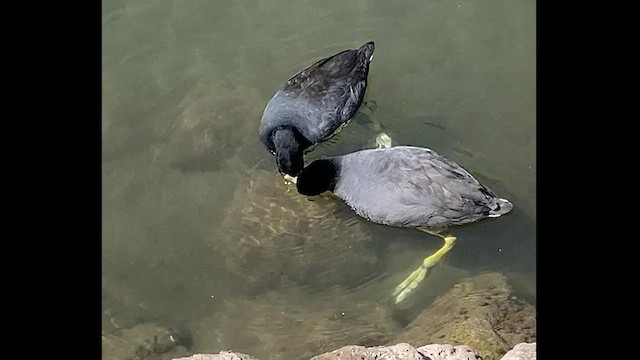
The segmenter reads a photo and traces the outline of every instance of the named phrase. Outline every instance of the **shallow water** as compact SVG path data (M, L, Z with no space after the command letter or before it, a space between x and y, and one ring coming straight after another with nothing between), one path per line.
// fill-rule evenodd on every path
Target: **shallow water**
M535 304L536 215L535 2L498 0L477 1L302 1L296 2L116 0L103 2L102 212L103 304L103 334L149 321L186 332L190 338L188 353L213 352L230 349L250 353L262 359L301 359L348 344L376 345L387 342L417 313L462 277L493 269L507 274L520 295ZM515 204L510 215L452 229L458 240L456 246L400 309L386 303L392 289L429 254L441 246L441 240L411 229L396 229L365 222L335 199L299 200L275 174L274 159L260 146L257 134L261 112L276 89L294 73L323 57L347 48L355 48L372 39L376 44L365 101L376 110L363 109L360 115L380 121L396 144L427 146L461 164L486 185ZM369 147L376 133L355 119L331 142L319 145L307 159Z

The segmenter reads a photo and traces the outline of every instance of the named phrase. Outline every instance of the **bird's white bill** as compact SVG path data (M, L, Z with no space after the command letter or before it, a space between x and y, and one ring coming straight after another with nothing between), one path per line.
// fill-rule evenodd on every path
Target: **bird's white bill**
M383 132L377 135L375 140L376 142L377 148L381 149L390 148L392 145L392 138L385 133Z
M297 182L297 177L293 177L287 174L284 174L283 176L286 181L296 184Z

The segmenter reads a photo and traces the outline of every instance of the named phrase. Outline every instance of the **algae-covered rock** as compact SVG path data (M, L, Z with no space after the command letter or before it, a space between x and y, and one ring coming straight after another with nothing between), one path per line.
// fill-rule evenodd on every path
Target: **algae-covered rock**
M366 224L339 200L328 194L311 199L297 193L295 186L286 184L281 176L273 172L261 170L247 170L249 182L238 185L232 201L227 208L227 215L215 233L221 234L212 240L212 246L215 252L224 262L228 270L234 273L254 290L278 287L284 281L292 281L296 283L322 289L337 285L351 287L362 283L384 269L379 268L379 251L367 230Z
M394 341L415 344L449 343L466 345L478 351L484 360L497 360L519 342L535 342L536 332L535 307L514 296L513 292L504 275L496 273L485 273L462 281L424 310Z
M367 346L374 346L388 342L399 330L399 325L393 320L393 309L390 304L379 303L355 292L345 293L336 289L322 294L306 292L298 287L292 287L266 293L250 299L235 299L224 304L220 311L189 323L188 327L193 335L193 349L201 353L215 353L223 349L246 353L261 359L284 360L307 360L313 356L347 345L356 344Z

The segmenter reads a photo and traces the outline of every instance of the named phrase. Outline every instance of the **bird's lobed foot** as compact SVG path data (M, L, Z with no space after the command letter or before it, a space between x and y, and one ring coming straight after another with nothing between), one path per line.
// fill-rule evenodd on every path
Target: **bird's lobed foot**
M394 298L394 303L398 304L404 300L408 296L410 292L414 290L422 280L426 277L427 271L427 267L421 266L413 272L402 282L396 287L392 295Z

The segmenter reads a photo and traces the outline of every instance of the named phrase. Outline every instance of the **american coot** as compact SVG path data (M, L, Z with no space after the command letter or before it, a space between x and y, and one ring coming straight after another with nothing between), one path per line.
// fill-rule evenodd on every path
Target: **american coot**
M355 115L363 100L366 88L370 62L373 58L374 42L369 42L355 50L346 50L321 60L294 75L280 88L267 104L262 116L259 133L262 143L275 156L278 169L287 179L297 176L304 166L303 154L314 145L331 137ZM390 142L390 138L384 134L377 137Z
M459 165L427 148L408 146L397 146L392 148L363 150L348 154L318 159L306 167L297 178L298 193L311 196L329 191L346 202L357 214L373 222L397 227L413 227L444 239L445 245L432 255L425 258L422 265L395 288L393 295L396 303L401 302L424 278L429 270L454 246L456 236L443 234L445 227L475 222L482 219L500 216L510 212L513 206L509 201L498 197L488 188L479 183L475 178Z

